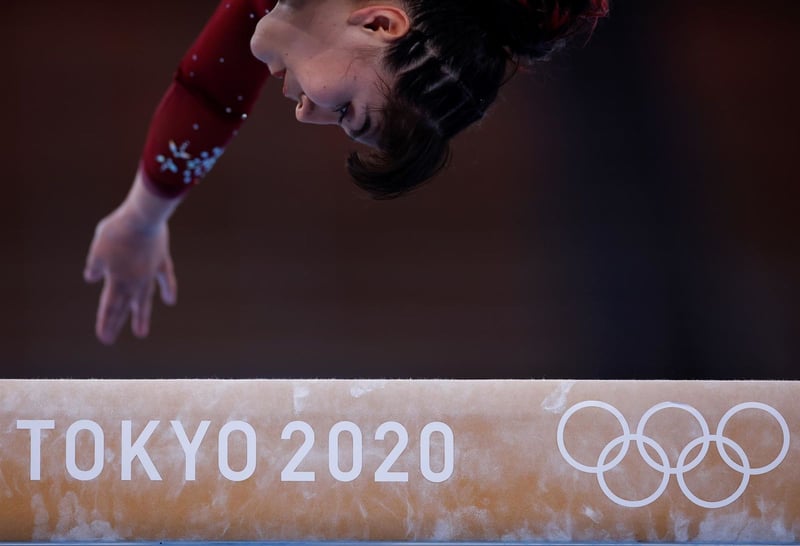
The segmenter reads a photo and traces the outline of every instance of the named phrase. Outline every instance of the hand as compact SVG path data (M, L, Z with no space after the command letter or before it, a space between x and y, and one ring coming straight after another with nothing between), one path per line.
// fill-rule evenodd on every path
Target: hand
M126 202L108 216L99 222L89 251L84 277L86 281L92 283L105 279L96 318L96 334L99 340L107 344L113 344L130 314L132 331L138 337L146 337L149 331L152 303L156 282L160 288L161 297L164 303L172 305L176 302L177 285L169 249L169 234L166 220L153 223L143 222L135 207Z

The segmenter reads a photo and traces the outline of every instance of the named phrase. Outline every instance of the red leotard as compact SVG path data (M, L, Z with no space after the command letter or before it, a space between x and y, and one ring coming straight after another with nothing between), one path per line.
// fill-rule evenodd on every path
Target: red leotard
M165 197L176 197L198 182L212 167L251 110L269 73L265 65L253 56L250 49L250 40L259 19L274 6L277 0L222 0L206 26L180 62L173 81L156 110L149 129L142 156L142 164L153 191Z

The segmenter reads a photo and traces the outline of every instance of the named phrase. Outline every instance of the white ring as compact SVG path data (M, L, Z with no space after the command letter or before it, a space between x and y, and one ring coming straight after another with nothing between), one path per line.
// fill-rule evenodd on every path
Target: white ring
M732 503L740 497L744 492L749 482L749 478L752 473L750 470L749 461L743 449L735 442L729 438L717 435L711 435L711 439L716 442L718 447L723 443L729 444L740 457L743 463L742 481L736 491L728 497L719 501L706 501L696 496L688 487L685 482L684 473L678 473L676 478L681 489L690 501L699 506L711 509L724 507ZM688 454L702 438L698 438L688 443L678 458L678 466L681 466L682 462Z
M637 435L641 438L645 438L644 429L650 417L659 411L670 408L679 409L687 412L694 416L701 428L702 434L703 445L698 455L685 467L670 468L668 459L664 466L659 466L650 456L644 448L640 439L636 440L638 450L642 457L649 466L655 470L672 474L677 474L680 472L687 472L698 466L705 456L709 448L710 442L708 438L710 431L707 422L700 412L692 406L670 402L663 402L652 407L643 415L637 427Z
M637 501L633 501L622 498L612 492L605 481L604 472L600 471L597 475L598 482L601 488L608 498L616 503L626 507L636 508L645 506L657 500L663 493L669 484L670 472L664 472L662 480L656 491L647 498ZM622 436L618 437L607 444L601 453L598 459L598 467L601 467L601 463L612 449L619 443L624 441L629 442L634 438L637 442L642 441L654 448L663 461L663 467L669 468L669 463L668 456L664 449L654 439L647 437L640 437L637 433L627 438Z
M599 401L584 401L573 406L564 413L558 426L557 433L557 444L562 455L570 465L579 470L588 473L604 472L618 465L626 455L630 444L630 440L626 441L620 452L613 460L602 467L585 465L579 462L570 455L565 445L563 436L566 423L571 416L578 411L585 408L592 407L604 409L616 417L623 430L623 437L630 438L630 431L629 426L623 415L614 407L607 403Z
M722 437L728 421L732 416L741 411L747 409L760 409L770 414L778 423L781 428L783 437L783 443L782 448L778 455L771 463L765 466L749 469L749 473L753 475L760 475L770 471L777 467L783 460L787 454L790 446L790 435L787 423L781 414L777 412L774 408L765 404L756 402L745 402L737 405L730 409L721 419L717 428L716 435ZM722 448L720 443L716 443L719 453L722 458L730 467L739 472L743 472L742 467L731 460L726 451Z

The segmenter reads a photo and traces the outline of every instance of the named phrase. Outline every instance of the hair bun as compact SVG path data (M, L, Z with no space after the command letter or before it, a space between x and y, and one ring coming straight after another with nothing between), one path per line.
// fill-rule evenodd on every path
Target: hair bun
M564 46L568 39L576 35L591 34L600 18L605 17L609 10L608 0L493 0L488 8L486 2L470 2L477 9L477 13L484 23L491 39L506 48L513 56L532 59L543 59Z

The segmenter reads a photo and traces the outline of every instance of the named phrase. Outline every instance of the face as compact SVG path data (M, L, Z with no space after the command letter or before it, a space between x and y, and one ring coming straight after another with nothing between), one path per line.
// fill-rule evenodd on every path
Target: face
M375 147L380 134L381 112L387 89L391 87L393 79L384 67L382 61L385 49L392 41L408 32L408 19L401 7L390 3L377 5L372 2L357 2L353 0L278 1L274 9L260 20L251 41L251 48L255 56L266 64L273 75L283 79L283 94L296 103L296 118L305 123L339 125L349 137Z

